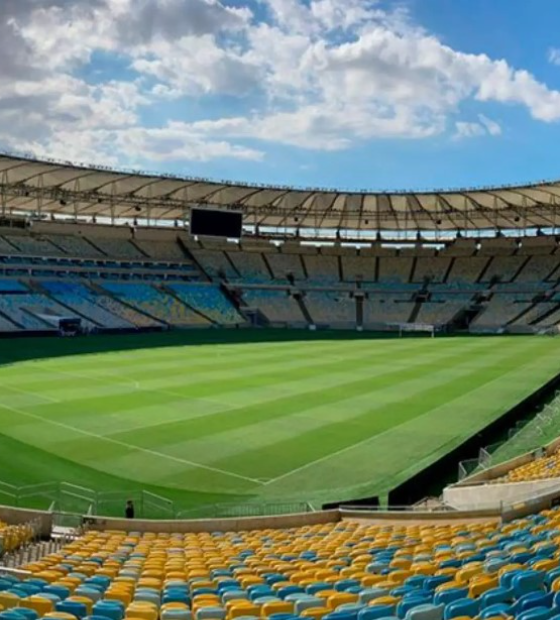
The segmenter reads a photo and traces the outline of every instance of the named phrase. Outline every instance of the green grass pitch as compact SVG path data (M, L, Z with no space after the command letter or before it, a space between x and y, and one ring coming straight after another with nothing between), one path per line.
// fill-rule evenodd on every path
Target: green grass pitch
M174 500L181 507L228 501L324 501L384 493L464 441L560 371L560 339L544 337L482 337L394 338L330 332L312 334L284 331L195 331L161 334L60 339L0 340L0 480L18 485L61 480L100 490L127 491L144 488Z

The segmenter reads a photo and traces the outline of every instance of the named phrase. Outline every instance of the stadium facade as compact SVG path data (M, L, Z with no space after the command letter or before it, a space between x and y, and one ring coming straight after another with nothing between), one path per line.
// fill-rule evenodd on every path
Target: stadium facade
M157 329L181 327L251 326L446 331L460 330L556 333L560 321L560 294L557 290L560 258L556 237L560 183L544 183L521 187L416 193L360 193L255 186L121 172L2 155L0 159L0 263L1 267L0 328L3 333ZM188 227L192 208L231 210L242 213L244 233L240 239L194 237Z

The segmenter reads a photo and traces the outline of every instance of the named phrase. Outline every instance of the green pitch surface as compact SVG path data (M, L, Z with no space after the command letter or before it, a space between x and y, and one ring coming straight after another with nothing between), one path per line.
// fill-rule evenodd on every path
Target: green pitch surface
M71 339L16 340L0 341L0 480L19 485L61 480L100 490L125 491L144 488L172 499L181 507L225 501L335 500L386 492L455 447L560 372L560 339L537 337L384 338L344 333L259 332L221 331Z

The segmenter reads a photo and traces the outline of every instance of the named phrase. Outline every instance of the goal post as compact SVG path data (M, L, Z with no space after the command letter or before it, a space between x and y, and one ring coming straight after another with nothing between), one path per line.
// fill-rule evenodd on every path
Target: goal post
M435 337L438 330L437 326L432 324L418 323L399 323L394 325L398 329L399 337L403 337L406 333L424 333L429 334L433 338Z

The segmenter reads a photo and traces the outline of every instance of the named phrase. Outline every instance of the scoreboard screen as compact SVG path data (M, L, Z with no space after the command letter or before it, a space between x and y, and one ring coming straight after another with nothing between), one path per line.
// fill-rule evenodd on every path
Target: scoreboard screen
M240 238L242 231L242 213L233 211L207 210L209 209L192 208L190 219L190 231L192 235L211 236L231 238Z

